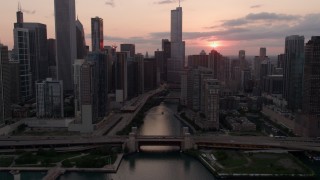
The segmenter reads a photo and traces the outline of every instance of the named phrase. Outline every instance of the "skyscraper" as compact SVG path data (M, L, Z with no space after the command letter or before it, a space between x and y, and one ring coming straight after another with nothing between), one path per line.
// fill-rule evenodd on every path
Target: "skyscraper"
M163 77L164 81L167 81L168 70L168 66L167 66L169 58L170 60L171 54L171 42L167 39L162 39L162 50L164 53L164 64L163 62L164 70L164 75Z
M214 79L208 79L204 81L205 86L204 93L205 101L204 99L205 108L204 113L206 117L206 121L202 121L202 128L205 129L214 129L218 130L219 128L219 98L220 84L218 80Z
M86 54L87 55L85 36L84 29L82 24L78 18L76 21L76 34L77 50L77 59L81 59L85 58Z
M48 76L48 65L47 34L47 28L45 24L37 23L23 23L23 27L24 29L28 29L29 36L30 56L30 61L32 77L32 83L33 89L34 89L35 83L36 81L45 80ZM32 91L35 92L34 90Z
M247 68L246 55L246 54L245 50L240 50L239 53L239 58L238 56L240 63L240 70L243 70Z
M292 36L286 37L285 44L285 53L286 57L284 69L284 87L283 94L288 103L288 109L289 109L295 112L299 109L301 109L302 95L302 86L304 57L304 37L302 36L294 35Z
M200 66L204 67L208 67L209 56L204 52L205 53L201 53L198 55L189 55L188 58L188 68L195 69L199 67Z
M98 17L94 17L96 18L91 18L91 26L92 44L92 51L102 51L104 47L104 42L103 27L103 19Z
M57 75L56 68L56 43L55 39L48 39L47 43L48 47L48 61L49 69L49 73L48 77L50 77L54 79L56 79Z
M136 54L135 57L135 61L138 63L137 72L138 70L137 74L138 78L137 76L138 86L138 93L143 94L145 90L144 85L144 78L145 80L144 71L144 58L142 54Z
M54 0L55 16L55 27L56 39L57 67L57 79L63 81L63 86L65 91L72 92L73 90L73 64L77 56L76 37L76 31L75 20L76 22L75 13L75 0Z
M28 29L20 28L14 28L14 45L15 55L17 59L19 62L19 78L20 86L19 84L20 89L19 94L20 92L20 101L24 102L29 100L33 98L32 89L32 78L31 69L30 54L29 31Z
M260 79L261 63L267 59L269 58L266 55L266 48L262 47L260 48L260 52L259 56L256 56L254 60L254 75L256 80L259 81Z
M171 84L175 84L180 85L181 79L180 74L184 66L185 54L185 42L182 41L182 7L177 7L176 9L171 11L171 57L168 61L168 67L167 65L168 71L168 83Z
M300 126L303 126L304 130L301 134L305 136L316 137L320 137L320 85L319 81L320 75L320 36L315 36L305 45L305 57L304 70L303 83L304 81L303 88L303 101L302 108L303 118Z
M2 126L6 121L11 119L11 93L10 89L11 81L11 76L9 60L8 53L8 47L3 45L0 42L0 126Z
M97 103L97 111L98 109L97 117L101 119L106 116L107 112L108 89L107 86L107 57L104 53L95 51L97 52L95 52L89 53L86 58L86 61L91 62L95 64L94 69L96 76L95 76L97 84L97 98L98 96Z
M36 97L37 113L37 117L40 118L63 118L64 116L64 112L63 107L64 103L63 98L63 91L62 82L60 81L53 81L52 78L47 78L45 81L37 83L36 86Z
M116 52L116 60L115 64L116 70L115 75L116 73L116 90L118 102L122 102L127 99L127 67L128 53L126 52Z
M32 83L32 98L34 98L35 92L35 82L46 79L48 76L48 66L47 33L47 28L45 24L37 23L28 23L23 21L23 14L21 11L20 6L19 9L17 13L17 22L13 24L15 29L21 28L20 29L28 30L26 35L29 36L28 52L24 52L29 56L30 60L28 63L29 63L31 70L32 80L31 85ZM17 60L21 59L22 57L15 56ZM16 44L15 47L17 47L18 46ZM21 51L21 47L18 47L20 49ZM22 74L24 74L23 71Z
M120 47L120 51L123 52L129 52L128 57L133 58L135 55L135 45L133 44L121 44Z

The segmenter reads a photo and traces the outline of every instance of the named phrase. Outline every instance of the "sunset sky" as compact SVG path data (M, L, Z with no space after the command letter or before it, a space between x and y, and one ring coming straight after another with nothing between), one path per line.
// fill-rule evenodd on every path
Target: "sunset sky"
M307 41L313 35L320 35L320 0L185 0L180 3L183 8L183 37L186 42L186 54L197 54L203 49L207 52L212 48L210 45L215 42L217 50L224 55L236 55L240 49L245 49L248 55L257 55L259 51L259 47L267 47L267 55L276 55L284 52L284 40L286 36L295 34L304 35ZM174 0L76 0L76 12L85 29L86 39L87 44L91 46L91 32L90 25L91 17L100 16L104 21L104 25L105 45L119 44L124 43L132 43L136 44L136 51L144 53L148 50L150 55L157 49L161 49L161 39L165 38L170 39L170 10L174 9L178 6L178 2ZM55 35L54 20L54 4L53 0L20 0L24 14L24 18L25 22L37 22L47 24L48 37L53 39ZM1 0L0 11L0 42L13 48L13 24L16 20L15 14L18 6L18 0Z

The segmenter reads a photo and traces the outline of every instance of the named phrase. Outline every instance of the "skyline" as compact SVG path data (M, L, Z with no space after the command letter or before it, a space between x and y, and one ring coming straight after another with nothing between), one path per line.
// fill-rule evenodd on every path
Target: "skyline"
M306 41L310 39L312 35L319 35L320 23L320 15L316 7L319 7L320 2L316 0L311 0L307 3L300 1L284 0L280 2L276 1L259 0L230 0L227 2L216 2L208 0L201 0L201 4L190 0L185 0L181 2L181 6L184 10L183 19L183 38L186 42L186 55L197 54L203 49L208 53L212 48L210 45L213 41L219 46L215 48L224 55L237 55L239 50L244 49L248 55L258 55L260 47L267 47L267 55L276 55L284 52L285 37L296 34L305 36ZM135 44L138 52L145 53L147 50L151 55L156 50L161 48L161 39L170 39L170 11L179 6L179 2L167 0L158 1L154 0L150 1L144 0L133 1L115 0L96 0L92 3L89 11L88 4L83 0L76 0L76 13L84 27L87 45L91 46L91 18L98 16L104 20L104 44L109 45L125 43L131 43ZM48 32L48 38L54 38L55 34L53 0L46 1L40 0L33 0L34 3L24 0L20 0L24 14L24 18L25 22L36 22L46 24ZM0 38L0 42L9 46L9 50L13 48L13 24L16 20L15 14L18 8L18 1L6 2L6 4L0 7L1 15L8 17L1 21ZM290 7L286 6L290 3ZM233 7L229 7L231 3Z

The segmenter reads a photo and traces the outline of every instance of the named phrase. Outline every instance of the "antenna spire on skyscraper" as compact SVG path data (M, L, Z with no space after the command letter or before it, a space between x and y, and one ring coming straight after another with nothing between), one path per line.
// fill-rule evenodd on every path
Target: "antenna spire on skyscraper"
M181 7L181 0L179 0L179 7Z
M22 11L21 4L20 0L18 3L18 11Z

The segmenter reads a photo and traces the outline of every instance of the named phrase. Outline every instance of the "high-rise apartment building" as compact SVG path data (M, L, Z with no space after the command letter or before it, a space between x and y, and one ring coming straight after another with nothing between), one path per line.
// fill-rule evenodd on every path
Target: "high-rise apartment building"
M77 56L76 35L76 28L75 21L76 23L75 12L75 0L54 0L55 18L56 47L56 51L57 55L56 57L57 67L56 65L57 71L57 79L63 81L63 86L65 91L72 93L73 89L73 65L75 60Z
M205 99L204 100L205 108L204 113L206 117L206 120L201 122L203 130L204 129L213 129L218 130L219 128L219 97L220 85L218 80L214 79L208 79L203 82L204 84L205 89L204 90L204 95Z
M103 25L103 19L98 17L94 17L96 18L91 18L91 27L92 45L92 50L93 52L98 51L103 51L104 46L104 42Z
M285 54L280 54L279 56L278 54L278 58L277 67L280 68L284 68L285 61L286 57Z
M77 59L81 59L85 58L85 57L87 54L86 46L85 35L84 29L82 24L78 18L76 21L76 37L77 53Z
M36 97L37 117L40 118L63 118L64 116L64 111L63 90L63 85L61 81L53 81L52 78L47 78L45 81L37 83L36 86Z
M120 44L120 51L122 52L126 52L130 53L128 55L128 57L133 58L135 55L135 44Z
M167 81L168 69L168 61L171 57L171 42L167 39L162 39L162 50L164 54L164 60L163 64L164 68L164 75L163 77L164 81L168 82Z
M115 90L115 58L116 47L112 46L105 46L104 48L104 52L106 56L107 60L107 79L108 77L107 84L108 92L114 92Z
M97 103L97 109L98 111L97 116L99 120L105 117L107 113L108 92L107 83L107 72L107 58L105 54L101 52L96 51L96 52L89 53L87 57L86 56L86 61L91 62L95 64L94 68L96 75L95 77L97 82L97 98L98 96Z
M164 65L165 60L164 55L164 51L160 51L158 50L154 52L155 54L156 63L157 69L157 77L158 75L157 79L159 80L158 84L159 83L164 81L165 72Z
M9 52L9 58L10 76L10 99L12 104L16 104L20 102L20 66L19 61L12 57L13 55L13 53L11 52Z
M188 58L188 68L196 69L197 68L200 66L204 67L208 67L209 56L203 51L204 52L197 55L189 55Z
M92 132L94 127L93 125L95 121L96 121L98 116L97 105L98 104L97 99L98 99L97 94L97 80L96 74L94 68L95 64L92 62L85 61L82 65L80 71L80 93L81 115L81 127L80 132Z
M138 64L137 72L138 84L137 83L138 89L138 93L143 94L145 90L144 83L145 76L144 75L144 58L142 54L136 54L135 56L135 60Z
M127 69L128 53L126 52L116 52L115 70L116 78L116 98L118 102L122 102L126 100L127 98L127 91L128 93L127 84Z
M48 64L49 68L48 77L55 79L57 79L56 64L56 43L55 39L48 39L47 43L48 47Z
M304 64L303 89L302 118L299 126L302 126L303 131L302 131L301 135L305 136L314 137L319 137L320 135L320 76L320 36L313 36L310 41L306 44L305 49L305 62Z
M74 70L74 93L75 101L74 99L75 112L76 122L80 122L81 118L81 98L80 93L81 75L81 68L82 64L86 61L83 59L76 59L73 66Z
M35 83L42 80L47 79L49 70L48 65L48 61L47 38L47 29L45 24L37 23L28 23L23 21L23 14L21 11L20 6L17 15L17 21L14 25L14 32L18 29L23 29L28 37L28 50L23 51L29 58L28 65L29 63L32 78L31 82L32 90L32 98L34 98L35 92ZM17 49L15 49L15 58L21 62L22 57L17 55ZM22 48L15 44L15 48L22 50ZM25 72L19 72L24 76ZM22 41L21 39L16 41ZM19 52L20 55L23 52Z
M254 59L254 64L253 62L254 68L254 76L257 81L260 81L260 73L261 63L269 58L266 55L267 52L265 51L267 51L266 48L262 47L260 49L260 53L258 57L257 55Z
M15 56L19 62L19 80L20 84L19 86L20 90L19 95L20 93L20 101L24 102L29 100L32 99L33 95L32 88L32 76L31 71L30 52L29 33L29 29L19 28L14 28L14 44Z
M171 84L175 84L180 85L181 79L180 74L184 66L185 54L185 43L182 39L182 7L177 7L176 9L171 11L171 57L168 61L167 67L168 69L168 83Z
M240 70L244 70L244 69L248 68L248 62L246 60L246 54L245 50L240 50L239 53L238 57L240 65Z
M11 83L14 83L11 78L10 66L9 62L8 51L8 47L0 43L0 126L2 126L7 121L11 119L11 97L12 91L11 93L10 87Z
M284 84L283 97L287 100L288 104L288 109L289 109L294 112L295 112L299 109L301 109L302 95L302 89L303 81L302 83L303 75L304 53L304 38L303 36L293 35L294 36L290 36L286 37L285 42L285 52L286 58L284 68Z
M145 58L144 61L144 89L147 91L155 89L157 86L157 76L156 59L154 58Z

